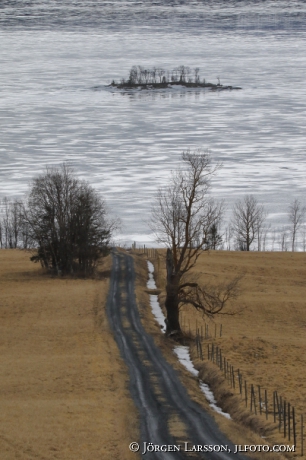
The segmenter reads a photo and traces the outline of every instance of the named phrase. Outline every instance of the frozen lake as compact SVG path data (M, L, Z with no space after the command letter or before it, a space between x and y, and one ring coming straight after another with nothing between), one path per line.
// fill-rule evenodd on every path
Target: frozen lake
M80 177L86 179L103 194L113 214L120 215L123 223L121 239L127 241L149 242L152 238L146 224L154 194L158 186L166 184L170 171L179 166L181 151L200 147L210 150L215 161L222 162L223 166L214 181L213 193L226 201L229 210L236 199L250 192L266 205L272 229L279 230L286 222L286 211L293 198L305 199L306 157L305 153L306 111L306 39L306 3L301 1L214 2L198 1L191 2L73 1L26 1L2 2L0 10L0 124L1 128L0 149L0 196L21 197L27 190L30 179L44 170L46 165L57 165L66 160ZM182 64L200 68L201 77L216 84L219 76L222 84L243 87L241 91L214 93L201 91L143 92L132 95L108 92L103 86L127 76L132 65L157 66L170 70Z

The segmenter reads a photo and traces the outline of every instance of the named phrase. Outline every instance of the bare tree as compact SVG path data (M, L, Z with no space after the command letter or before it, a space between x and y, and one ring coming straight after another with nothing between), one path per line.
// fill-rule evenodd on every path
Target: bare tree
M225 229L225 246L226 250L231 250L232 236L233 231L231 223L229 223Z
M305 252L306 250L306 230L304 229L303 228L302 237L302 244L303 252Z
M2 217L0 212L0 246L2 250L3 247L3 230ZM1 202L0 201L0 205L1 207ZM1 211L1 208L0 209Z
M286 251L288 250L287 243L288 232L287 231L285 228L283 228L280 233L280 238L279 242L280 250L282 251Z
M206 247L207 249L216 250L221 248L223 244L223 237L220 232L221 221L223 212L223 203L222 203L218 206L220 206L220 215L219 219L214 222L208 230L207 234Z
M10 249L19 247L21 243L22 215L22 205L21 201L16 200L11 200L6 197L0 202L0 246L6 248L10 248Z
M34 179L27 204L24 210L24 223L28 226L31 243L37 247L37 251L31 260L40 262L46 268L58 274L78 272L88 274L92 272L99 257L107 252L109 242L115 222L110 222L107 218L105 203L96 191L86 183L75 178L71 169L64 164L59 168L47 169L46 173Z
M200 69L198 67L194 69L194 73L195 77L194 76L194 81L196 84L200 83L200 73L199 75Z
M288 215L288 219L290 223L292 240L291 239L292 244L291 248L293 253L295 250L296 241L297 233L302 225L303 225L305 218L306 211L306 207L302 205L300 201L296 198L289 206Z
M252 195L246 195L243 199L236 202L233 209L232 226L238 250L250 251L252 244L256 238L260 239L262 225L265 219L265 211L263 205L258 204L256 198Z
M195 265L199 257L207 247L207 239L209 231L219 219L222 212L222 206L214 201L209 194L210 180L220 165L213 166L209 154L198 149L194 154L189 151L183 153L182 157L184 164L182 168L173 173L168 187L159 191L152 211L151 228L156 234L158 242L163 243L168 248L166 260L167 276L165 308L167 312L167 335L181 333L179 321L179 305L190 304L205 314L212 316L223 311L226 304L237 295L238 278L227 284L216 286L200 286L192 277L188 276L190 271Z

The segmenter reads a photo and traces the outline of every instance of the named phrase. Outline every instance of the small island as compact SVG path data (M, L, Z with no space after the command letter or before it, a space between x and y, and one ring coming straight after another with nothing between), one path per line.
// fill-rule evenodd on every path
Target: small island
M109 86L124 90L137 89L143 89L148 90L170 88L182 86L188 88L206 88L213 91L230 90L235 90L242 89L241 87L225 86L220 83L220 78L217 76L218 84L208 83L205 79L201 80L199 68L191 69L187 66L182 65L170 71L166 71L161 68L146 69L141 66L133 66L130 71L128 79L122 78L119 83L113 80Z

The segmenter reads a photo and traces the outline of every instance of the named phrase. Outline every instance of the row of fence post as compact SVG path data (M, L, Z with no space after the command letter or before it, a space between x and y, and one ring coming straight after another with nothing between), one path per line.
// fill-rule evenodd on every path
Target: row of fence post
M146 247L145 245L142 246L138 245L138 248L135 241L132 245L132 250L139 252L141 254L145 254L148 258L152 259L156 259L158 256L158 250L155 248Z
M213 338L222 337L223 329L222 324L217 325L216 322L214 325L210 325L204 322L204 325L199 325L197 319L195 321L195 329L196 331L195 336L197 337L199 336L201 340ZM190 319L186 320L186 317L182 315L180 319L180 322L182 329L188 332L189 330L189 335L192 335L193 331L191 326Z
M232 388L236 389L236 378L238 382L237 388L242 398L244 398L246 407L249 405L250 411L257 415L259 410L260 415L264 414L267 421L269 416L269 408L268 393L266 389L262 390L260 385L257 385L257 391L252 383L248 388L247 380L244 380L238 368L235 373L234 368L223 355L221 348L212 343L207 345L207 358L216 364L224 374L225 379ZM280 396L277 391L273 391L273 421L278 424L279 432L283 432L284 438L288 437L289 442L292 439L295 446L297 445L297 434L296 430L297 426L295 408ZM219 325L219 334L217 330L217 324L215 324L213 333L209 333L209 325L205 323L199 327L196 319L196 342L197 354L200 359L204 360L202 344L202 340L214 337L222 337L222 324ZM136 247L136 242L133 242L132 249L146 255L151 259L159 259L157 249L144 246ZM300 452L302 457L304 454L304 425L303 414L300 417L300 441L301 439ZM186 329L186 320L183 316L181 322L183 328ZM192 333L189 319L188 318L189 335ZM249 390L250 392L250 400L249 397Z
M268 393L266 389L262 389L260 385L248 384L242 375L239 369L235 370L223 354L220 347L213 343L207 345L207 359L211 361L217 365L224 375L225 379L231 387L238 390L245 402L245 406L249 407L250 411L256 414L264 415L267 421L272 411L273 417L273 421L278 424L279 432L283 432L283 437L293 441L294 446L297 446L297 422L295 408L288 402L279 395L277 391L273 391L273 404L271 404L271 410L269 413L269 406ZM195 340L197 351L197 356L204 361L204 356L201 336L198 329ZM300 455L304 456L304 427L303 414L300 417Z

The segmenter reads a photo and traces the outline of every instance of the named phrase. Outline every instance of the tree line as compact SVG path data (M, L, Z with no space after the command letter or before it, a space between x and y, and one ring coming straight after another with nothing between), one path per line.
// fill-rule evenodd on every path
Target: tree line
M251 251L270 251L268 250L290 251L294 252L298 249L306 252L306 207L297 199L293 199L286 210L287 224L281 228L273 229L267 222L269 216L263 204L259 203L255 196L251 194L247 194L235 202L227 223L225 220L225 206L223 201L219 202L210 197L209 204L205 218L202 224L203 249L220 250ZM195 235L191 245L195 247L200 244L200 239L198 235ZM167 198L162 195L159 199L160 208L164 208ZM183 231L179 232L183 237Z
M122 77L120 84L123 85L140 85L178 83L188 83L201 84L200 69L197 67L193 69L187 66L182 65L177 67L170 71L166 71L165 69L158 67L154 67L151 69L147 69L142 66L133 66L129 72L129 76L127 80ZM205 79L203 79L202 84L205 85ZM219 86L220 84L220 80L217 76ZM116 85L115 80L111 84Z
M1 203L0 228L0 248L9 248L36 249L30 260L38 262L49 271L58 274L72 273L91 274L94 270L100 256L107 254L113 232L117 226L117 221L109 219L105 202L96 190L87 183L76 178L72 170L64 164L59 168L47 168L46 172L35 178L31 185L29 194L23 201L4 198Z
M239 290L241 277L236 277L226 282L219 280L215 284L199 283L197 277L191 273L203 251L211 249L218 249L224 247L224 235L220 232L224 211L224 204L216 201L210 194L211 180L221 165L214 165L208 152L200 150L193 152L188 151L182 153L182 166L172 173L168 185L159 189L152 209L151 228L155 235L158 242L167 247L166 262L166 294L165 307L167 312L166 325L166 334L180 337L182 333L179 318L179 311L185 305L189 304L207 316L212 317L217 314L233 314L237 312L235 303ZM267 214L263 205L259 203L253 195L247 195L235 203L227 233L227 242L234 241L235 249L243 251L249 251L253 249L261 250L265 236L265 222ZM295 200L289 205L288 214L289 228L291 239L291 250L295 251L297 234L305 220L305 208L299 200Z
M293 199L286 210L287 224L278 229L272 229L270 224L267 224L268 214L263 204L260 204L254 195L248 194L234 204L231 217L229 223L221 231L222 221L222 217L209 229L208 238L208 245L210 249L221 249L243 251L264 251L268 250L291 251L293 252L299 249L306 251L306 231L305 227L306 219L306 208L301 201L297 199Z
M182 305L190 304L208 316L225 313L225 308L232 304L233 310L226 309L226 314L235 314L235 306L234 302L239 292L240 276L226 282L221 281L213 285L201 285L190 274L202 252L211 249L233 249L229 246L234 242L234 249L242 251L265 250L268 228L265 224L268 215L263 205L252 195L246 195L235 203L232 212L231 220L224 233L221 231L224 214L224 203L216 201L210 194L211 180L220 167L220 164L213 165L210 154L200 149L194 152L187 151L182 153L182 165L172 173L168 185L158 190L152 210L150 226L156 237L156 241L167 247L166 264L167 277L166 284L167 335L180 335L179 310ZM81 274L85 275L93 273L100 257L108 253L113 232L118 226L118 221L109 219L106 205L100 194L85 181L77 179L72 170L65 163L59 168L47 168L45 172L33 179L28 196L23 201L3 199L0 208L0 248L14 248L35 249L31 260L40 263L47 270L58 275L65 274ZM290 238L290 250L296 250L297 237L305 221L306 209L299 200L294 199L288 207L288 227L280 236L281 250L288 250L287 237Z
M59 196L64 190L55 192L57 187L65 188L64 184L72 180L72 172L64 165L61 172L49 169L47 174L33 181L32 189L27 201L14 199L3 198L0 202L0 247L4 249L15 248L27 249L33 247L37 242L38 235L42 235L43 229L38 227L39 217L37 210L38 202L42 208L44 204L37 198L48 192L44 188L49 178L49 200L54 200L49 210L53 209L53 215L44 215L44 221L52 222L53 232L60 240L67 232L64 226L69 225L71 231L74 235L71 240L82 242L80 231L85 231L84 223L81 224L80 218L86 219L85 212L95 214L95 219L100 220L100 224L108 228L103 235L106 244L108 240L107 233L111 236L112 231L116 225L106 225L106 207L104 202L94 190L86 183L81 183L75 179L70 184L70 191L65 191L66 195L64 200ZM297 199L292 200L287 209L287 225L280 229L273 230L270 225L266 225L268 214L263 204L260 204L254 195L248 194L234 204L231 218L227 225L224 225L224 203L215 204L211 210L210 221L206 231L205 244L206 248L215 250L219 249L243 251L255 250L259 251L274 250L294 252L298 247L306 252L306 207ZM66 215L65 219L55 215L55 208L62 217L65 213L61 207L65 208L67 213L70 205L70 216L74 212L74 221ZM43 264L49 267L48 256ZM56 174L60 184L55 185ZM80 253L80 266L82 257L84 247ZM72 202L75 208L72 212ZM102 232L99 234L102 242ZM55 204L56 198L60 202ZM68 199L70 203L64 202ZM99 225L94 228L98 229Z

